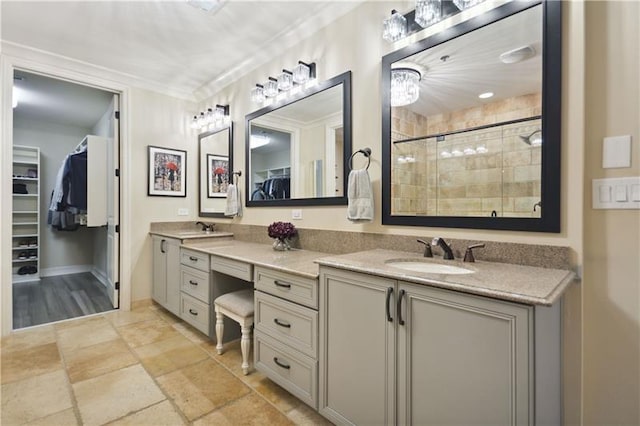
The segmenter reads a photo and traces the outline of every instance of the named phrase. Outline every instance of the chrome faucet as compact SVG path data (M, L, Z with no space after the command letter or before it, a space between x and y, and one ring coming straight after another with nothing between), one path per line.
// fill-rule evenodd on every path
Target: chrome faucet
M423 257L433 257L433 255L430 244L423 240L419 239L417 239L417 242L423 244L424 244L425 248L424 250Z
M444 252L443 259L449 260L453 260L454 256L451 247L447 244L443 238L439 237L434 237L431 243L432 246L439 246Z
M211 232L213 232L215 229L215 224L213 223L207 224L203 222L199 221L195 223L197 224L195 225L201 225L202 227L202 231Z

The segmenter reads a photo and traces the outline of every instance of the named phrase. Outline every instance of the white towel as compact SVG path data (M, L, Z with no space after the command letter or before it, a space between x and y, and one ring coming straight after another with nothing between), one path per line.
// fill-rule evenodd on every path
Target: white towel
M242 203L240 191L239 187L234 184L229 184L227 192L227 201L225 211L225 216L235 216L242 217Z
M365 222L372 221L374 216L373 197L372 189L369 175L367 169L351 170L348 179L348 203L347 218L353 222Z

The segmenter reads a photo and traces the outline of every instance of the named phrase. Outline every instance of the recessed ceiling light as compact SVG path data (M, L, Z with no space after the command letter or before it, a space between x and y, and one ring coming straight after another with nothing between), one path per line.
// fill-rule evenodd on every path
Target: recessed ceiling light
M494 93L492 92L484 92L477 96L481 99L486 99L490 98L494 96Z
M187 0L187 3L191 6L205 11L206 12L210 12L218 10L222 7L226 0Z

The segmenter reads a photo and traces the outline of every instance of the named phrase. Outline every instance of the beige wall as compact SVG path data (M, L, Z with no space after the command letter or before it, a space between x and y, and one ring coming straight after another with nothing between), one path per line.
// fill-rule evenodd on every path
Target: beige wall
M584 424L615 424L640 425L640 210L592 210L590 197L585 197L584 214ZM640 33L637 26L640 21L640 2L586 2L586 24L588 29L586 39L586 103L585 174L584 187L587 194L591 188L591 180L596 178L640 176ZM607 136L631 134L633 139L632 168L602 169L602 138Z

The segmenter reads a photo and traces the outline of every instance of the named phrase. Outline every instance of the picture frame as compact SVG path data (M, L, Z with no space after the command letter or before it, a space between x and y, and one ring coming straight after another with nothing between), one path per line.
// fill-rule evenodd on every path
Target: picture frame
M186 197L186 184L187 152L183 150L148 145L148 196L157 196Z
M229 157L227 156L211 154L206 154L207 174L207 198L226 198L229 183Z

